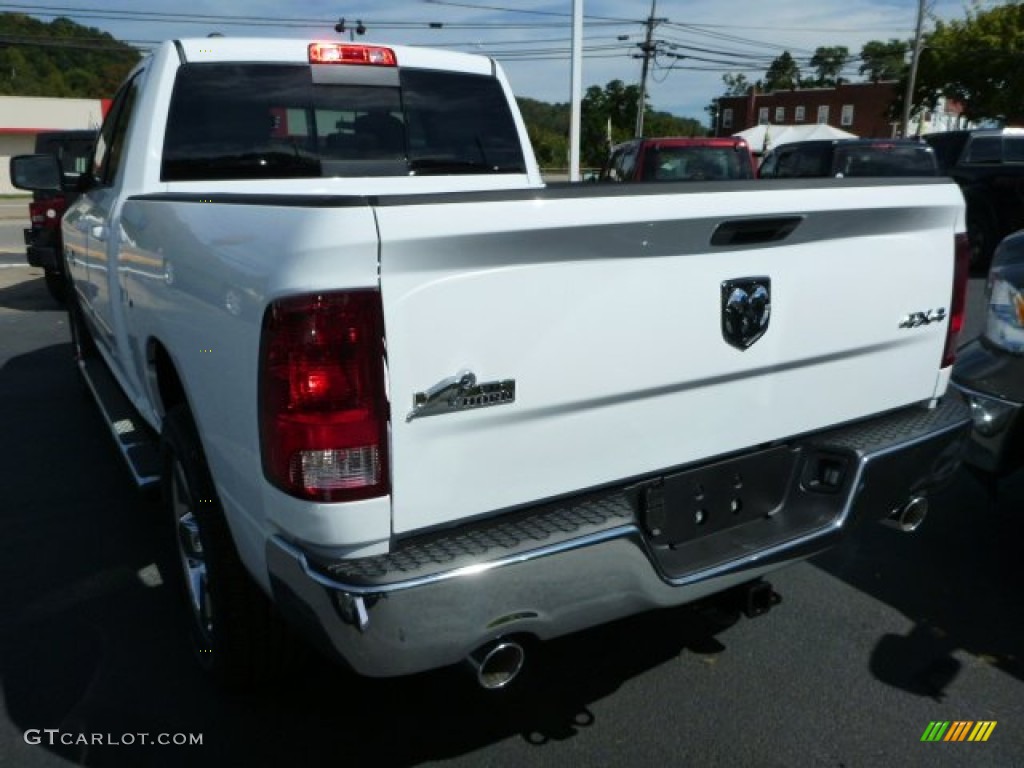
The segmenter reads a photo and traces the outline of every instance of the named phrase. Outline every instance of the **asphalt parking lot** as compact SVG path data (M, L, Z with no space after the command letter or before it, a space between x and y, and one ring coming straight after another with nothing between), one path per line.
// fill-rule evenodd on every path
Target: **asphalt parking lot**
M770 578L783 602L764 617L750 620L717 602L638 617L552 642L530 655L528 676L512 695L485 695L457 668L391 682L358 680L310 653L286 688L256 699L219 694L199 675L183 641L175 604L156 566L162 533L145 499L137 494L70 362L66 321L47 294L39 270L12 265L0 270L0 544L0 766L297 765L616 766L1017 766L1024 765L1024 565L1024 477L1014 476L994 487L963 471L934 501L932 513L919 531L909 536L874 524L860 529L843 546ZM924 743L921 735L935 721L996 722L985 743ZM979 328L981 280L974 280L968 334ZM197 735L202 744L147 743L149 738ZM17 264L18 250L0 246L7 264Z

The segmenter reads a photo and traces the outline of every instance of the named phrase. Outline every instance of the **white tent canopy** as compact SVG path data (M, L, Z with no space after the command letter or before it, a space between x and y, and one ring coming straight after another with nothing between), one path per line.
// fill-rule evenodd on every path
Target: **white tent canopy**
M732 135L745 139L755 154L760 154L772 147L795 141L845 139L850 138L858 138L855 134L824 124L792 125L783 125L761 124Z

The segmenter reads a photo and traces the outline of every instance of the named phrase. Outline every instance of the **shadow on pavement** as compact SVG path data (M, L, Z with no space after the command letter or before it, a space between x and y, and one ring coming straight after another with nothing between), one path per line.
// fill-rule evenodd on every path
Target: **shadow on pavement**
M961 668L953 653L959 649L1024 681L1024 613L1021 609L1021 596L1024 591L1024 559L1020 550L1024 535L1024 471L1003 481L994 497L984 483L963 469L948 488L932 498L931 513L919 529L910 535L876 525L866 525L842 545L814 559L815 564L859 590L891 606L915 623L907 635L886 634L878 641L869 663L875 678L894 687L940 701Z
M528 673L515 690L497 694L481 692L466 674L453 668L402 680L359 680L310 652L287 685L262 697L230 697L208 686L187 650L177 604L154 567L159 541L151 504L134 490L109 436L74 369L65 343L13 358L0 368L0 445L3 504L0 510L0 667L4 710L19 736L3 746L16 765L39 764L42 751L77 763L95 766L228 765L408 765L465 754L516 734L533 746L570 739L596 722L592 704L614 692L626 681L689 650L706 658L726 649L717 636L738 620L738 614L721 601L644 615L544 645L528 658ZM142 745L138 734L202 734L202 747ZM94 734L108 734L125 745L128 734L136 744L117 746L90 744ZM57 729L73 743L47 743L44 729ZM28 746L21 734L35 728L42 744Z
M48 293L41 268L25 267L0 271L0 308L24 311L42 311L59 309L60 305ZM15 273L18 281L14 282L5 279L5 272ZM31 279L23 279L26 273L32 276Z

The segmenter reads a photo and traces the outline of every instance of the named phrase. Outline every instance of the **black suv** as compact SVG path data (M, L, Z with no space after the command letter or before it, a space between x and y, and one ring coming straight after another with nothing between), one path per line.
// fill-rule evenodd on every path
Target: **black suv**
M1008 234L1024 228L1024 128L944 132L924 135L924 140L934 147L943 174L951 176L960 186L966 203L967 229L972 248L972 267L982 269L989 263L996 245Z
M934 176L940 175L935 151L926 143L913 139L836 139L793 142L780 145L765 154L759 172L760 178Z
M1024 230L1004 239L995 249L986 287L987 306L985 328L981 335L959 351L951 380L963 393L971 409L973 423L972 438L963 457L967 464L997 477L1011 473L1024 467Z

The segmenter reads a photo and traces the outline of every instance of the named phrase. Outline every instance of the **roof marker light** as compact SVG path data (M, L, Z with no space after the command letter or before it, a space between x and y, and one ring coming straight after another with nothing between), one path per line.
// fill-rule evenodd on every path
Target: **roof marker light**
M385 47L367 45L321 42L308 44L308 56L310 64L343 64L381 66L393 67L397 66L397 60L393 50Z

